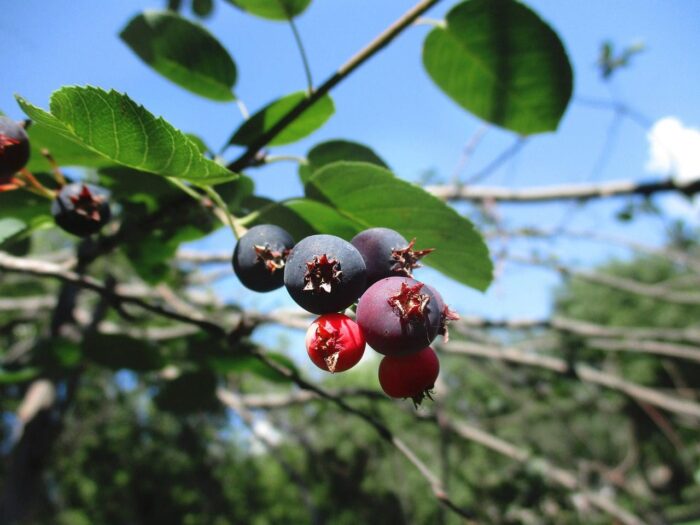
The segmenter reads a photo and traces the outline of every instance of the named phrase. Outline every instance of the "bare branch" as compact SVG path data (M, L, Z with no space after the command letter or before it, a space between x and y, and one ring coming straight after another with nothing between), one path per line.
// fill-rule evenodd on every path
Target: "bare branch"
M610 351L627 351L640 353L644 353L677 358L700 362L700 348L691 346L650 340L628 339L614 339L594 338L587 341L587 344L593 348Z
M636 384L625 380L612 374L600 371L585 364L574 364L570 366L564 359L527 352L511 347L504 347L457 341L451 341L449 346L436 346L439 350L445 353L457 354L494 359L541 368L562 374L573 372L579 380L621 392L637 400L643 401L679 415L700 419L700 404L690 400L684 399L661 392L652 388Z
M424 189L441 199L449 201L504 201L518 203L531 203L547 201L576 200L586 200L619 196L634 195L648 196L663 192L676 191L688 195L692 195L700 191L700 182L684 184L668 179L654 182L622 181L615 181L592 184L573 184L517 189L513 189L502 187L480 187L453 185L431 185Z
M580 491L579 495L591 504L626 525L644 525L644 521L632 513L621 507L611 499L584 488L579 482L575 474L569 471L555 466L543 458L534 456L527 450L516 446L475 426L460 421L448 420L446 423L448 428L464 439L474 442L509 458L519 463L528 464L535 468L544 478L571 491Z
M353 407L340 398L333 395L321 388L305 380L294 371L270 359L263 353L255 349L252 354L269 367L274 370L282 376L289 379L304 390L310 391L322 398L332 402L342 410L347 413L357 416L373 427L378 434L395 448L417 469L430 485L435 498L454 512L469 520L473 519L473 513L460 507L451 499L438 478L416 455L402 440L394 435L387 426L373 416Z
M661 285L648 284L625 278L602 273L582 270L575 270L554 262L513 256L509 256L508 260L521 264L545 267L568 277L573 277L593 283L602 285L619 290L668 302L695 305L700 304L700 293L681 291Z
M548 328L579 335L586 337L652 339L662 339L674 341L686 341L700 343L700 329L690 328L610 327L559 316L555 316L550 319L527 319L493 320L476 317L462 316L460 320L452 323L449 327L458 331L465 327L474 328L505 328L515 330L524 330L542 328Z
M141 298L113 292L101 282L88 276L84 276L71 271L65 270L62 266L47 262L30 259L15 257L0 251L0 269L5 271L54 278L64 282L73 284L96 292L104 296L113 296L116 301L135 305L159 315L175 320L197 325L208 331L222 334L226 332L219 326L203 318L195 318L172 311L162 306L150 303Z

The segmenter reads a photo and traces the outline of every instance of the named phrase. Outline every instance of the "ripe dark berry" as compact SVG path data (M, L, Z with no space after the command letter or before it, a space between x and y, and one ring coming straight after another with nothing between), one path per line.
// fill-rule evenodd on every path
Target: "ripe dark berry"
M392 398L411 398L416 406L420 404L425 397L431 398L431 391L439 374L439 360L432 348L426 347L419 351L407 355L385 356L380 363L378 375L380 384L384 392Z
M412 270L421 266L418 262L422 257L433 251L433 249L428 249L417 251L413 249L415 239L409 242L397 232L391 229L378 227L366 230L355 236L351 241L361 254L365 262L367 270L367 287L383 278L394 276L412 277Z
M284 273L284 283L291 297L303 308L312 313L321 314L341 311L354 303L365 288L366 273L364 261L358 251L347 241L331 235L314 235L301 240L294 248L288 258Z
M315 320L307 330L305 342L309 357L316 366L332 373L341 372L349 369L359 362L364 352L365 346L365 340L359 327L353 320L343 314L335 313L329 313L321 316Z
M435 288L429 285L425 285L433 294L435 297L437 306L440 312L440 327L438 333L443 336L444 342L448 342L449 338L448 327L449 322L452 321L459 320L460 316L445 303L441 295Z
M52 203L51 212L57 225L66 231L77 236L84 237L98 232L111 218L111 212L105 191L94 186L79 182L63 186Z
M10 176L22 169L27 164L30 154L30 148L28 136L22 125L5 116L0 116L0 177Z
M233 252L232 263L234 271L243 285L252 290L259 292L266 292L279 288L283 285L284 269L288 255L294 245L294 241L290 234L278 226L266 224L252 227L239 239Z
M403 354L417 351L429 345L437 336L440 326L440 312L436 299L430 290L422 283L407 277L390 277L381 280L371 286L361 297L357 309L357 321L369 345L376 351L386 355Z

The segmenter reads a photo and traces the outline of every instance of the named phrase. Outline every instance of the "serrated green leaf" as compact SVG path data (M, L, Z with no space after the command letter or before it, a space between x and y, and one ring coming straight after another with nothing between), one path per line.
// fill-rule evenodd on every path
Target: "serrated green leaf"
M323 233L335 235L345 239L350 239L362 229L358 225L341 214L333 208L315 200L299 198L278 203L273 201L261 207L252 224L276 224L285 229L297 241L314 234Z
M322 167L328 164L339 161L349 161L366 162L378 165L387 168L388 166L373 150L361 144L349 141L341 140L331 140L317 145L312 148L307 155L307 164L300 165L299 169L299 173L302 183L306 183L313 173Z
M51 170L52 166L42 154L42 150L47 149L59 166L74 166L99 168L114 165L115 162L86 147L74 139L70 139L53 129L38 122L33 122L28 131L31 148L31 154L27 169L34 173L39 172L47 172Z
M120 37L143 61L159 73L180 86L196 94L217 101L230 101L235 100L232 90L236 80L236 67L230 55L219 41L201 25L190 21L169 10L148 10L133 18L121 32Z
M204 157L200 152L197 145L184 134L161 118L157 118L125 95L112 90L108 92L94 87L63 87L52 94L50 102L50 113L32 105L21 97L16 97L24 112L31 118L52 131L70 140L75 141L117 163L131 168L156 174L185 179L200 184L215 184L234 179L238 176L220 165Z
M555 130L566 109L572 93L573 74L566 52L557 34L528 7L513 0L468 0L457 5L447 15L445 28L439 27L432 30L424 41L423 62L428 73L438 86L459 105L487 121L524 135Z
M228 2L245 11L260 17L275 20L287 20L301 14L310 4L311 0L227 0Z
M230 140L229 144L248 146L254 142L259 136L271 128L287 113L308 96L303 92L296 92L273 102L256 113L236 130ZM329 95L325 95L307 109L281 132L269 142L270 146L289 144L308 136L322 126L331 116L335 110L333 102Z
M447 276L482 291L486 289L492 280L492 265L485 243L470 221L461 216L453 209L418 186L397 178L388 170L368 163L348 162L339 162L322 167L310 179L306 186L306 196L328 204L363 228L383 226L394 229L408 239L417 238L417 249L436 248L434 252L425 257L422 262L440 271Z

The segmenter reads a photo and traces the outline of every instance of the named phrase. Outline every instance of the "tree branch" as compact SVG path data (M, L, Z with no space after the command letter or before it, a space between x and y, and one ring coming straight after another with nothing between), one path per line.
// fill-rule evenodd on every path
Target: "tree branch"
M632 398L643 401L676 414L700 419L700 404L695 402L667 394L654 389L627 381L619 377L596 369L585 364L574 364L570 366L564 359L527 352L511 347L504 347L457 341L451 341L449 346L436 345L441 352L452 354L457 354L494 359L540 368L563 374L574 372L579 381L599 385L623 393Z
M238 172L250 165L260 150L304 112L365 62L386 46L415 20L440 0L422 0L387 28L364 48L342 65L337 71L306 98L296 105L283 116L267 131L261 134L247 149L241 156L228 165L231 171Z
M441 199L449 201L503 201L519 203L531 203L547 201L574 200L586 200L628 195L650 196L657 193L675 191L688 195L692 195L700 191L700 181L687 184L678 183L671 179L652 182L624 181L615 181L593 184L571 184L518 189L513 189L501 187L480 187L453 185L431 185L424 189Z

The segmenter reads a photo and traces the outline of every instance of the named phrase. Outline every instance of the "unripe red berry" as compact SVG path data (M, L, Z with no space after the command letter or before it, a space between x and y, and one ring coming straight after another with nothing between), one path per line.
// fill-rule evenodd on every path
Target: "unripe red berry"
M358 325L351 319L343 314L331 313L318 317L308 328L305 341L308 354L313 363L321 369L334 373L347 370L359 362L364 352L365 346L365 339Z
M431 347L427 347L419 351L404 355L388 355L383 358L379 367L379 381L382 388L387 395L394 398L411 398L417 407L427 395L430 399L430 393L439 374L439 362L437 356Z

